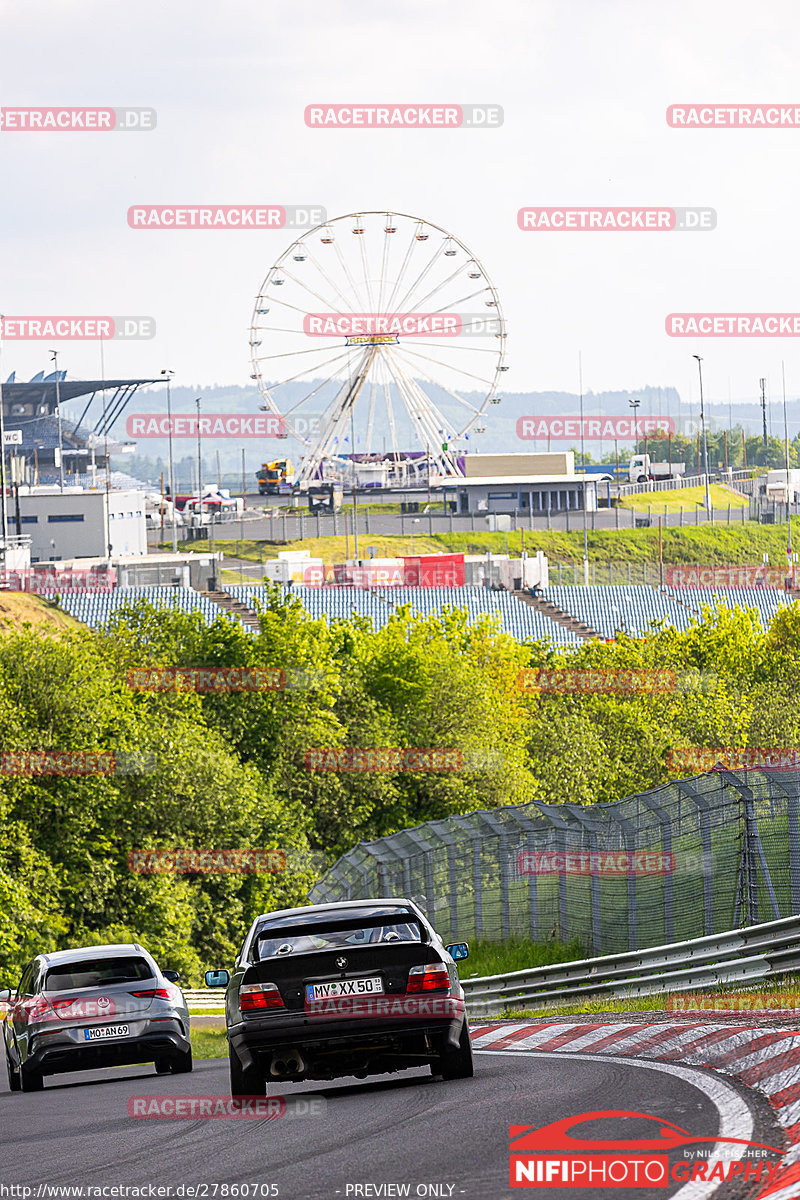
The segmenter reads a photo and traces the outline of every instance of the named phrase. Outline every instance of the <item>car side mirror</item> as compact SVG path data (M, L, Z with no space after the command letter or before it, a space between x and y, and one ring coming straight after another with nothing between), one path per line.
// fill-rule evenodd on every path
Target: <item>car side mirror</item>
M469 958L469 947L467 942L445 945L445 950L451 955L454 960L459 960Z
M230 973L226 970L211 970L205 972L205 980L206 986L210 988L217 987L227 987L230 981Z
M11 996L11 992L9 988L2 988L0 991L0 1003L9 1003Z
M163 977L168 981L172 983L176 983L180 980L180 975L178 971L172 970L163 970L162 973Z

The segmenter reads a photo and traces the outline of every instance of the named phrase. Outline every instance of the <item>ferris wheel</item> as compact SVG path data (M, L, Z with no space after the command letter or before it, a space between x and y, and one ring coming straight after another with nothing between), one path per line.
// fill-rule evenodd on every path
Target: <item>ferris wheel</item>
M354 458L400 462L407 455L423 458L431 475L460 477L456 443L486 431L484 413L489 404L499 404L498 385L505 365L506 327L497 292L478 258L453 234L420 218L392 212L366 212L338 217L312 229L290 245L267 273L255 303L250 333L253 374L264 399L264 408L283 418L285 431L306 448L297 480L302 488L322 477L342 477L354 469Z

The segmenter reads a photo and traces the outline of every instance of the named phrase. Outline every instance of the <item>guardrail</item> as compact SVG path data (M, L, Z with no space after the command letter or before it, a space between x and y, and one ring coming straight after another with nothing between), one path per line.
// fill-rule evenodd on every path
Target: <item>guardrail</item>
M800 915L724 933L652 948L497 975L462 980L469 1010L472 1015L495 1015L511 1008L544 1008L548 1005L592 998L651 995L663 991L681 992L728 982L754 983L800 969Z
M225 988L208 989L204 988L195 989L183 988L183 994L190 1009L195 1008L216 1008L223 1012L225 1007Z
M688 487L704 486L706 474L689 475L676 475L665 478L649 480L643 483L619 483L618 493L620 497L659 491L677 490ZM709 485L715 484L739 486L739 490L745 490L740 485L751 478L755 469L748 468L717 472L713 474L709 473Z
M752 984L800 969L800 916L794 916L721 934L624 953L593 958L491 976L461 979L471 1015L496 1015L509 1008L540 1007L593 998L653 995L660 992L683 992L730 982ZM225 1008L225 992L219 989L183 989L190 1008Z

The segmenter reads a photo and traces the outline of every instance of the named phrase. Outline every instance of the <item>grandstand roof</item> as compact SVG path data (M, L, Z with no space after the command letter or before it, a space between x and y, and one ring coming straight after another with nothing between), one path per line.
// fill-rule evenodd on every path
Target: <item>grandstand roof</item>
M83 396L87 396L103 391L132 388L154 383L163 383L164 379L127 379L89 380L65 379L66 372L60 371L58 382L55 372L43 379L38 376L27 382L17 382L12 376L2 384L3 407L5 415L10 412L9 406L15 403L30 403L45 404L54 409L57 401L56 383L62 404Z

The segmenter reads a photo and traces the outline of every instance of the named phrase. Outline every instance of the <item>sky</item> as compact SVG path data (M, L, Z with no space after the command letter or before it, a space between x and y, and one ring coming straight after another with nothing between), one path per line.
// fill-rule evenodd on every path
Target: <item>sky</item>
M290 230L130 229L126 210L136 204L322 205L329 216L384 208L419 216L452 232L477 255L498 291L508 324L506 383L510 391L577 390L580 351L584 388L596 391L674 385L689 404L696 402L699 352L709 401L753 401L764 375L772 398L780 396L782 359L790 398L800 396L800 348L797 338L670 338L664 328L669 312L789 312L799 310L797 193L800 129L670 129L665 109L679 103L799 103L800 12L794 0L675 0L667 6L633 0L506 0L494 6L471 0L397 0L393 4L197 2L30 0L23 6L2 0L3 106L143 106L157 110L157 127L150 132L0 132L0 311L7 315L147 315L156 323L154 338L103 346L105 376L150 377L169 367L177 384L196 388L250 382L248 334L254 299L268 270L294 238ZM516 218L522 206L710 206L718 217L712 232L522 232ZM498 104L505 112L502 127L465 129L311 129L303 123L306 105L352 103ZM0 373L25 378L48 366L51 348L72 377L97 378L101 369L99 342L13 342L4 340Z

